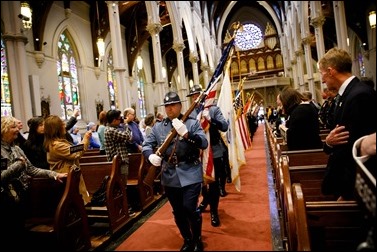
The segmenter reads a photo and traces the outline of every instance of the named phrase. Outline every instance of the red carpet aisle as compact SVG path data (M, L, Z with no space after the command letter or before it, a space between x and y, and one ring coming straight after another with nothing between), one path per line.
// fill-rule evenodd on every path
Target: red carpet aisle
M245 153L247 164L242 167L240 171L241 181L241 192L237 192L232 184L227 184L227 189L228 195L220 199L219 212L221 223L221 227L211 227L210 221L209 206L203 214L203 231L202 235L204 244L204 251L272 251L272 245L269 201L266 158L264 140L264 124L260 124L254 138L253 147ZM183 242L176 227L172 216L170 204L168 202L151 217L122 243L115 249L118 251L175 251L179 250Z

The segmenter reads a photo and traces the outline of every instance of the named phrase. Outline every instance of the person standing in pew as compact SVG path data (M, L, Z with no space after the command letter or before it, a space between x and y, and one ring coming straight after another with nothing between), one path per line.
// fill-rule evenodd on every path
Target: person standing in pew
M197 119L204 124L209 124L207 129L209 133L209 139L210 143L209 148L211 148L213 160L214 172L214 178L207 179L203 184L202 189L203 200L199 205L200 212L204 212L209 203L211 218L211 225L217 228L220 224L220 221L218 213L218 208L220 196L224 197L226 196L225 185L227 175L226 170L226 162L230 163L226 157L228 156L227 147L224 143L220 134L220 131L225 133L228 129L228 124L223 115L219 107L215 105L211 105L203 110L202 109L199 103L189 116ZM194 85L187 97L191 97L192 102L194 102L202 92L200 85Z
M122 178L126 187L127 187L127 180L129 168L129 161L127 147L127 143L132 142L132 133L128 127L124 127L124 130L120 130L120 124L123 123L123 118L121 115L121 111L117 110L109 110L106 115L108 124L107 125L104 132L105 140L105 150L108 161L112 161L114 156L117 155L121 156L122 161L121 168L121 172ZM129 216L134 217L135 213L130 206L129 209Z
M107 118L106 116L107 112L105 111L101 111L99 114L99 125L97 130L99 139L100 141L100 149L99 154L104 155L106 155L105 148L105 138L104 134L107 123Z
M136 116L135 111L134 109L130 107L125 109L123 115L124 116L125 128L127 127L132 133L132 141L128 141L126 145L127 145L128 153L140 153L142 149L142 144L144 140L143 134L142 133L139 127L139 124L135 122Z
M327 166L327 170L322 183L322 193L325 195L334 195L340 200L354 199L355 193L356 165L352 155L352 148L355 141L361 137L372 133L376 131L376 92L373 88L362 82L352 74L352 59L348 52L342 49L336 48L332 48L321 58L318 65L322 80L326 85L329 90L333 90L339 94L334 101L336 104L334 115L334 122L335 128L331 130L325 140L324 151L329 154Z
M79 159L83 156L85 152L88 148L91 135L91 131L87 131L84 135L82 141L78 144L83 144L83 150L77 152L71 153L71 147L74 145L66 139L66 126L64 122L59 116L55 115L50 115L45 118L44 129L45 138L44 141L44 146L47 152L47 160L50 165L50 170L61 172L66 172L68 173L72 166L75 165L79 167ZM90 202L90 197L88 192L82 175L81 175L79 187L80 193L83 199L85 205Z
M1 116L1 188L0 211L1 242L0 246L4 249L18 251L19 246L24 246L23 241L23 237L24 223L26 214L25 201L29 186L30 177L42 177L54 179L63 182L62 178L67 177L67 173L60 173L35 167L29 160L19 146L14 145L19 133L15 118L10 116Z
M154 166L162 168L161 182L165 189L165 193L172 208L175 222L184 241L181 251L203 251L203 246L201 234L202 228L202 216L198 206L198 202L203 180L203 168L200 159L200 151L208 148L208 142L204 131L201 126L199 121L195 118L188 117L184 123L180 119L184 116L181 114L182 106L180 98L176 92L168 92L164 97L163 104L167 117L161 122L154 125L152 132L148 135L143 144L142 153L146 159ZM165 152L160 156L154 153L155 149L159 147L165 140L173 128L177 131L177 135L169 144Z
M49 170L50 166L47 160L47 154L45 149L43 145L44 141L44 118L40 116L34 117L28 120L29 130L29 134L28 138L24 144L22 149L28 158L34 166Z
M284 126L282 123L279 127L286 131L286 140L289 151L290 150L318 149L324 147L320 138L320 133L318 115L317 111L310 105L308 101L304 101L304 98L301 93L291 87L287 87L281 91L279 96L283 109L283 113L288 116Z

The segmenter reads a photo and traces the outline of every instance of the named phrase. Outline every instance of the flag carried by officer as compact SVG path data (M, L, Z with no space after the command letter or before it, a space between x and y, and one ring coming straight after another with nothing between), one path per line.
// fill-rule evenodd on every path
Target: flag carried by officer
M210 123L203 115L202 117L203 111L210 109L208 108L213 105L216 97L216 94L219 83L218 81L221 76L222 75L219 75L205 99L204 104L202 107L202 110L198 113L197 118L200 122L202 127L206 134L206 138L210 144L210 136L209 131ZM207 147L202 153L202 162L203 166L204 182L206 183L210 183L215 181L215 176L213 158L213 154L211 146L212 145L208 145L208 149Z
M200 112L198 112L197 118L201 123L202 127L206 133L207 140L210 142L209 123L206 118L202 117L203 110L208 110L209 107L213 105L215 100L220 78L222 77L223 71L224 66L232 52L233 54L234 38L232 38L228 43L224 50L219 62L209 83L206 89L205 98L203 102L200 107ZM202 152L202 157L203 171L205 183L210 183L215 181L215 177L213 159L211 146L210 146Z
M227 132L221 132L224 141L228 148L228 152L229 162L231 169L231 173L232 181L237 191L241 191L241 184L239 171L241 166L246 163L242 141L238 130L236 130L235 119L236 121L236 113L233 106L233 98L231 85L230 80L229 71L229 67L227 63L227 67L224 69L225 73L218 100L217 105L222 112L224 117L228 122L229 127Z
M250 149L251 145L251 141L250 134L248 130L245 114L243 113L244 107L242 97L243 87L243 83L245 78L243 78L240 82L238 88L236 96L233 105L234 108L236 113L235 126L236 124L236 130L238 130L242 141L242 143L244 150Z

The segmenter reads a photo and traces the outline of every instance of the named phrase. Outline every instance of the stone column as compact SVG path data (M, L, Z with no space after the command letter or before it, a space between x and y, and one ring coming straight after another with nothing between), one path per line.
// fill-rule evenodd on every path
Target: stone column
M315 35L316 41L317 55L318 59L321 59L325 53L324 39L323 32L323 25L325 21L325 17L322 15L321 2L319 1L311 1L310 4L312 12L312 16L310 24L315 28Z
M345 16L344 1L333 1L334 16L335 22L335 28L337 36L337 40L338 48L344 49L345 50L349 53L349 47L347 42L348 36L346 18Z
M13 114L12 115L19 119L26 125L27 120L33 116L30 104L32 104L28 73L29 73L27 62L26 47L28 40L23 30L22 23L18 17L20 13L20 1L12 1L7 3L1 3L2 7L2 11L1 12L3 20L7 20L13 22L13 26L4 25L4 30L2 30L2 37L5 42L7 50L7 53L9 80L11 88L11 93ZM31 30L27 32L32 32Z
M203 75L204 86L202 87L205 89L209 83L209 71L210 69L208 64L207 63L203 63L201 66L201 68Z
M119 16L119 10L118 1L106 1L108 8L109 19L111 39L112 47L112 51L114 63L115 80L117 85L118 91L117 95L119 110L131 106L130 101L127 100L127 86L130 87L130 83L126 84L126 80L129 80L129 76L126 75L128 66L125 64L127 57L123 52L121 32Z
M311 48L311 44L313 40L313 36L309 35L301 40L304 46L305 61L307 62L306 67L307 72L308 82L309 91L312 92L314 100L315 98L318 102L318 99L316 98L315 91L315 86L313 74L313 67L311 63L310 62L312 61Z
M303 52L300 48L299 50L295 51L295 54L297 62L296 66L297 70L297 79L300 91L304 91L305 89L304 75L303 64Z
M189 60L192 64L193 74L193 80L194 84L199 84L199 79L198 66L197 62L199 61L199 58L196 52L191 52L189 56Z
M183 55L183 50L185 47L184 43L174 42L173 47L172 47L176 52L177 56L178 74L180 78L180 82L177 86L179 90L177 90L180 97L185 97L187 94L187 90L185 78L184 62Z
M166 79L165 81L162 74L162 70L163 64L162 65L161 45L159 35L159 34L163 29L161 24L159 23L149 23L146 28L151 35L152 41L153 53L153 57L155 69L155 83L153 84L153 88L157 87L158 97L159 97L161 101L167 91L167 87L163 85L166 84Z

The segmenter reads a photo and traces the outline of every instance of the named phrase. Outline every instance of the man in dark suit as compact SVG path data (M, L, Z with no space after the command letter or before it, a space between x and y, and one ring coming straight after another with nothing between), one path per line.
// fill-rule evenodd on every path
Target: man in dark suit
M354 195L356 168L352 155L352 146L357 139L363 136L375 132L376 128L376 92L374 89L362 82L356 77L352 75L352 59L348 53L344 50L336 48L331 48L323 57L319 62L319 68L322 78L322 82L326 84L329 90L335 90L339 95L339 100L335 102L337 104L334 115L334 123L335 127L326 138L326 142L324 146L324 151L330 155L328 160L327 169L322 185L322 192L326 195L335 195L339 200L353 199Z

